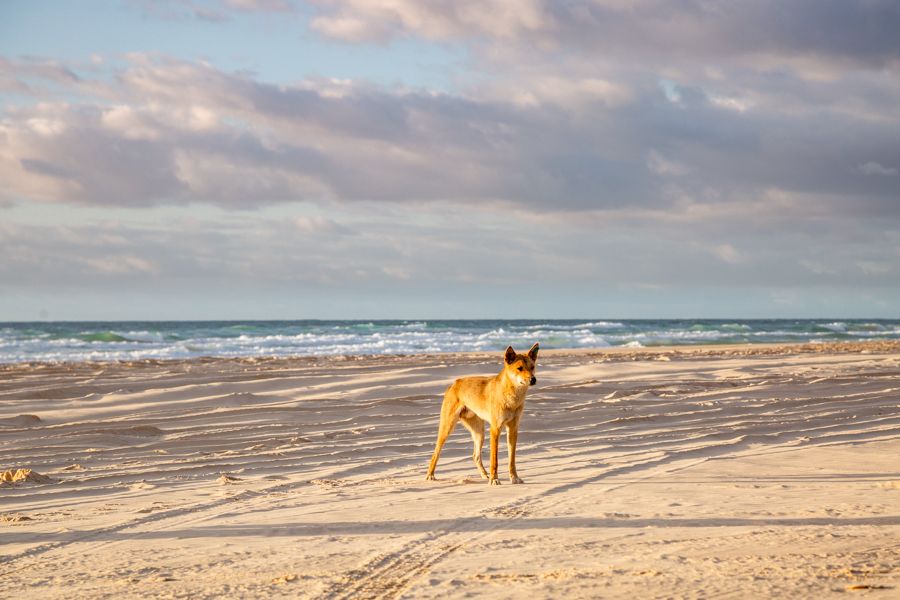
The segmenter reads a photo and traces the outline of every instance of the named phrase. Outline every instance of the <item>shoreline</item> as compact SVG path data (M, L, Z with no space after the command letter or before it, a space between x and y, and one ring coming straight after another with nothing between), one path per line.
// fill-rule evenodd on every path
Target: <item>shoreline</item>
M650 346L616 346L589 348L566 348L540 349L541 357L591 356L615 358L651 357L728 356L784 355L818 353L850 354L871 352L880 353L900 353L900 340L828 341L702 344L681 344ZM42 361L0 362L0 373L38 368L43 369L50 368L153 366L235 364L260 365L317 363L417 358L428 359L480 359L502 355L502 350L490 351L361 354L307 354L283 356L275 355L243 356L206 356L166 359L145 358L98 361Z
M807 319L721 321L716 319L684 320L658 319L613 321L547 320L518 321L485 319L473 321L425 321L243 322L239 321L131 322L92 323L78 322L0 326L0 364L53 364L83 362L99 363L227 358L266 358L345 357L399 355L431 356L469 352L503 352L509 343L530 347L534 341L541 341L544 350L551 348L567 351L619 351L623 348L653 351L665 348L752 345L900 341L900 319L834 321Z

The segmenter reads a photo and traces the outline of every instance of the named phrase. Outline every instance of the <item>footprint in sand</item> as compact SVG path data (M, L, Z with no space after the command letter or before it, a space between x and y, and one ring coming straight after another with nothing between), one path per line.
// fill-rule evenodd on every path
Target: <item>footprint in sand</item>
M146 507L135 512L141 514L146 514L165 509L169 508L169 506L159 502L155 502L150 506Z
M131 485L129 489L134 491L143 490L155 489L156 486L145 481L146 480L142 480Z
M0 522L5 523L15 523L29 521L35 520L33 518L25 515L17 514L9 514L7 515L0 515Z
M326 489L330 489L337 488L345 486L348 482L344 480L332 479L315 479L308 482L310 483Z
M506 518L520 518L529 516L531 513L527 509L518 507L502 507L484 512L485 515L490 516Z

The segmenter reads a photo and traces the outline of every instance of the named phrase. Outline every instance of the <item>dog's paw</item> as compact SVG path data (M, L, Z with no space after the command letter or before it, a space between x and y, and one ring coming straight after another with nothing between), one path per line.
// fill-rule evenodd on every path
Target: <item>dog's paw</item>
M510 482L513 484L523 484L524 482L522 479L517 476L510 476Z
M492 479L491 478L489 484L492 485L501 485L501 483L499 479L495 478Z
M425 480L428 481L435 481L436 479L435 475L433 474L427 474Z

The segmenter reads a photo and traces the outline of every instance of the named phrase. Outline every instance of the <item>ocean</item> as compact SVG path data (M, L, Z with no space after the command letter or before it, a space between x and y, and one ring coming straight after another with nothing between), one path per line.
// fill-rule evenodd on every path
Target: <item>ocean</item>
M0 323L0 364L36 361L67 362L214 357L404 354L470 351L502 351L509 344L524 350L537 340L543 348L644 347L689 344L752 343L900 339L900 319L817 319L729 320L689 319L663 320L415 320L329 321L309 320L285 321L161 321Z

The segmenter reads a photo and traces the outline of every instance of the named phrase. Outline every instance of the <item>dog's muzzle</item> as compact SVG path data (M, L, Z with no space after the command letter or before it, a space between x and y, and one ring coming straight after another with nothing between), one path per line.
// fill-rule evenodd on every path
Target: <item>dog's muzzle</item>
M537 381L536 377L532 377L530 381L530 385L535 385Z

